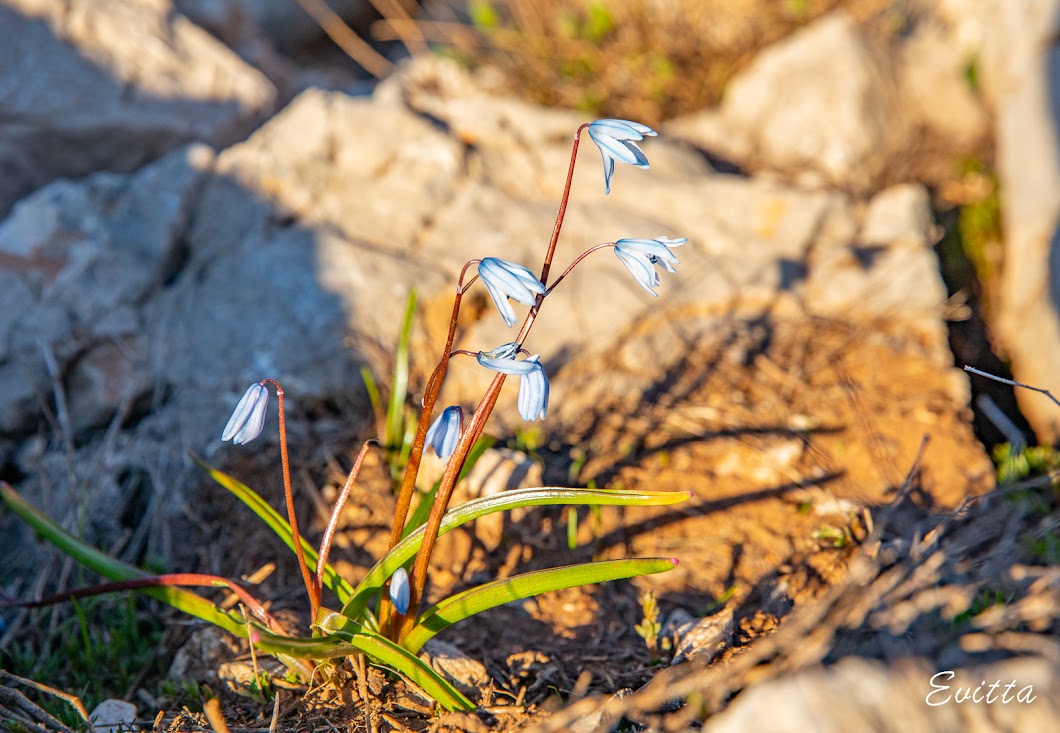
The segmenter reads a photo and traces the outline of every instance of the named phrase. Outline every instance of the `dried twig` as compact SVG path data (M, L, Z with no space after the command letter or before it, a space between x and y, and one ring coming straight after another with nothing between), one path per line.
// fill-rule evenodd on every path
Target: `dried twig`
M62 691L42 683L18 676L0 669L0 679L10 680L33 688L63 700L76 710L76 711L88 725L91 731L92 725L89 716L81 700L76 696Z
M205 702L203 708L211 727L215 733L231 733L221 710L220 703L216 698L211 698Z
M1048 390L1036 387L1016 381L997 376L969 366L965 365L963 370L1004 384L1029 390L1042 394L1049 398L1053 403L1060 407L1060 400L1053 396Z
M383 78L392 70L392 63L376 51L362 39L322 0L297 0L298 4L314 19L325 33L352 59L376 78Z

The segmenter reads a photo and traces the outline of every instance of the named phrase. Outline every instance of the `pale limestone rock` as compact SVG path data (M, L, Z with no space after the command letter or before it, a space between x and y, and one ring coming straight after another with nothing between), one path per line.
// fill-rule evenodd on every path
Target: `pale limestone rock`
M1060 395L1060 186L1060 144L1057 133L1060 86L1060 48L1055 41L1060 24L1060 1L989 2L982 60L984 86L994 101L998 168L1005 252L1000 287L1000 298L995 333L1011 360L1014 379ZM1043 396L1026 390L1015 390L1022 411L1042 443L1050 443L1060 437L1060 408Z
M929 660L908 659L889 664L850 656L826 668L807 668L787 676L755 685L743 691L726 710L710 718L702 729L710 733L726 733L751 730L769 730L778 733L800 733L804 731L895 731L985 730L1007 732L1053 729L1060 714L1057 665L1042 658L1013 659L966 669L956 669L951 684L974 688L985 680L987 685L1001 679L998 695L1010 681L1017 681L1012 698L1026 685L1033 685L1034 702L1027 704L1016 702L972 703L929 705L924 700L933 690L930 681L938 670ZM945 693L933 697L933 702L945 699Z
M267 80L214 38L174 11L169 0L73 0L61 3L48 0L8 0L0 9L0 70L0 111L4 120L0 141L0 216L21 196L56 178L82 176L98 170L129 171L188 141L199 140L222 146L241 137L274 108L276 91Z

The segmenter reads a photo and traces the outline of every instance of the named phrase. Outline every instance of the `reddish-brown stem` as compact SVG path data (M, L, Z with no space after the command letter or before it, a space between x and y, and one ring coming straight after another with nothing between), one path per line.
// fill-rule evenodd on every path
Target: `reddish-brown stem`
M312 620L316 618L320 600L319 593L317 593L304 556L295 510L291 483L285 419L284 392L281 386L276 380L270 378L262 380L261 384L270 383L274 385L277 393L278 405L281 459L286 503L294 548L302 577L306 588L310 603Z
M506 375L502 373L496 376L479 403L444 471L425 529L420 549L417 554L410 579L410 590L409 613L403 617L397 640L412 628L417 615L416 611L425 585L428 567L443 516L456 485L459 474L468 454L481 434L495 404L505 380Z
M553 231L543 265L540 280L543 284L547 284L548 275L563 223L570 193L580 140L580 136L583 130L588 127L588 123L580 125L575 134L570 161L559 209Z
M401 535L414 492L416 480L433 409L438 397L447 369L454 341L462 293L459 289L455 294L450 326L445 347L441 358L427 384L422 402L422 408L416 434L398 495L394 521L391 528L390 546L391 550L400 540Z
M495 377L477 407L446 466L426 525L420 549L417 554L410 580L409 613L399 618L400 629L391 628L388 601L385 593L380 605L380 628L397 642L414 626L430 560L441 523L461 471L471 450L481 435L495 405L506 377L502 373ZM569 165L559 209L547 252L544 259L540 281L546 285L552 261L562 227L569 198L581 133L589 124L582 124L575 133ZM460 295L464 292L463 279L471 262L462 269L447 343L442 362L435 371L427 395L433 393L435 400L451 354ZM537 316L545 295L538 295L524 322L516 339L521 347ZM427 396L425 394L424 409L417 438L424 436L429 418ZM433 399L428 405L433 408Z
M325 567L340 514L347 500L353 485L356 481L371 444L377 441L373 439L365 441L348 475L345 483L337 499L320 545L314 581L315 591L319 599L322 592L322 580Z
M35 601L0 602L0 606L14 606L30 608L37 608L86 597L91 597L107 593L162 587L223 587L234 593L247 608L271 630L280 635L287 635L261 602L236 583L220 576L195 573L172 573L162 575L146 576L104 583L66 591L45 597Z
M452 350L463 291L462 285L458 282L447 340L440 360L429 380L425 389L420 418L398 494L389 545L391 550L400 540L411 504L432 413L440 392L448 366ZM389 580L382 588L379 607L379 627L386 630L390 613L390 605L388 593ZM470 263L464 266L460 276L461 283Z
M581 261L594 252L598 250L616 246L614 242L608 242L596 245L583 252L557 277L547 289L544 294L545 297L552 292L555 288Z

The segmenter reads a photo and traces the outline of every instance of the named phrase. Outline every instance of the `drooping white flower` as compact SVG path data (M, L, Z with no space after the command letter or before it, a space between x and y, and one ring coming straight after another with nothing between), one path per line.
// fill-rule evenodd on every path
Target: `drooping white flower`
M404 614L408 611L410 599L410 593L409 578L407 572L403 567L399 567L394 573L391 579L389 587L389 592L390 598L395 608L400 614Z
M432 447L440 458L446 458L453 454L460 437L463 412L459 406L448 406L433 423L426 434L426 444Z
M519 361L515 359L519 351L519 345L515 342L509 342L488 351L477 352L476 358L479 364L494 371L510 375L523 375L534 369L534 365L527 360Z
M631 121L618 119L602 119L595 121L588 126L588 134L600 151L603 160L605 181L605 194L609 193L611 180L614 170L616 161L646 169L650 167L646 156L636 143L646 137L657 136L656 132L648 126Z
M536 367L521 376L518 400L518 409L521 416L524 420L533 421L539 418L543 421L546 417L549 395L549 382L542 366L539 362L539 355L533 355L521 363L532 363Z
M512 327L515 322L514 312L508 300L510 298L525 305L534 305L537 295L544 294L546 288L535 275L523 266L498 258L488 257L481 260L478 266L478 273L507 326Z
M249 387L237 405L222 434L222 441L232 440L234 444L246 444L258 436L262 430L269 398L268 390L262 384L256 383Z
M659 265L671 273L677 272L673 265L680 263L669 248L683 245L688 240L684 238L670 239L663 237L652 239L621 239L616 242L614 249L615 253L640 286L657 298L657 293L652 289L660 284L659 278L654 266Z

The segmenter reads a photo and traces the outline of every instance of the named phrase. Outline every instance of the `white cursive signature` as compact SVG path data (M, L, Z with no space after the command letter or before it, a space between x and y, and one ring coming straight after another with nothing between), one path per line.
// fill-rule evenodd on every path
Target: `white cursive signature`
M950 681L954 679L955 673L949 669L935 674L930 678L929 683L933 689L925 697L926 704L930 706L939 706L952 702L959 704L967 702L992 704L998 702L1005 704L1016 702L1026 704L1033 702L1036 698L1032 685L1023 686L1017 693L1012 694L1018 684L1015 679L1004 685L1000 679L988 685L984 679L977 687L953 686L936 682L940 677ZM998 693L999 687L1003 692Z

